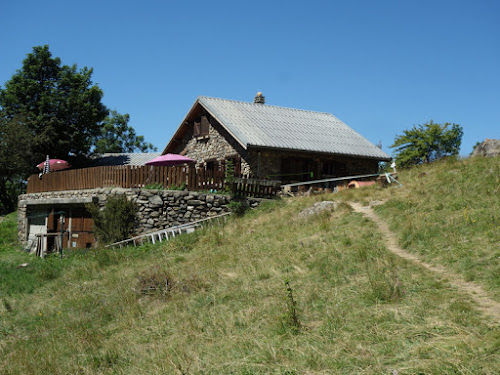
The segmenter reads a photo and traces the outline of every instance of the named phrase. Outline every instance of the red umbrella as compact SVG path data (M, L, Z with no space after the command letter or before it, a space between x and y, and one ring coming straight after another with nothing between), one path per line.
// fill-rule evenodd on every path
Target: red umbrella
M187 163L191 163L195 162L194 160L184 156L177 154L172 154L168 154L162 155L155 158L145 163L146 165L159 166L170 166L183 164Z
M66 161L58 159L48 159L50 171L56 171L66 169L70 167L70 164ZM36 166L41 170L44 170L45 164L46 166L47 161L45 161L41 163Z

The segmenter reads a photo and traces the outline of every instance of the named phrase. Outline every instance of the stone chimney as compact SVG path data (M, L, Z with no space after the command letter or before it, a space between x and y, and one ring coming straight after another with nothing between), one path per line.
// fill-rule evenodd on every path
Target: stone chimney
M265 104L265 98L262 94L261 92L258 92L254 99L254 103L259 104Z

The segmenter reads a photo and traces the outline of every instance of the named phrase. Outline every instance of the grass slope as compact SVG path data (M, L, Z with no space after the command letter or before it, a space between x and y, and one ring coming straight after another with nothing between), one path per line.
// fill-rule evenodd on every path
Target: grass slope
M423 167L413 169L404 174L405 186L382 207L377 210L391 225L391 229L399 235L400 243L404 248L421 256L426 261L441 264L452 270L463 275L466 280L482 284L496 299L500 300L500 158L490 158L476 157L457 162L446 161Z
M481 159L432 166L425 177L418 178L419 170L401 174L404 189L372 189L335 195L286 200L266 205L225 225L182 236L164 244L120 251L99 249L85 253L71 253L62 260L55 257L42 260L18 252L12 242L14 217L7 218L0 226L0 234L11 239L0 243L0 374L375 374L495 374L500 372L500 329L488 326L469 298L432 274L388 253L373 223L341 204L334 213L299 219L297 214L317 201L325 199L355 199L365 201L381 198L390 198L378 211L388 219L407 248L462 272L460 261L452 262L442 255L439 236L425 235L427 245L418 248L419 240L405 242L407 238L418 238L418 230L430 231L433 226L423 213L432 197L444 191L442 214L441 234L460 244L457 227L462 216L472 241L481 241L487 255L470 256L470 264L480 270L480 260L498 251L494 244L498 237L483 239L485 233L498 234L486 218L498 219L498 201L476 206L473 199L468 199L468 214L475 222L468 225L459 206L459 214L447 206L461 197L439 184L440 174L446 173L457 178L454 185L469 183L462 171L489 183L463 187L463 196L496 187L485 166L498 171L498 159L486 161ZM493 265L490 276L474 277L495 291ZM413 216L403 205L410 205L426 224L407 223ZM448 225L443 211L449 212L453 225ZM21 262L30 262L29 268L16 269ZM437 215L434 210L427 209L427 215Z

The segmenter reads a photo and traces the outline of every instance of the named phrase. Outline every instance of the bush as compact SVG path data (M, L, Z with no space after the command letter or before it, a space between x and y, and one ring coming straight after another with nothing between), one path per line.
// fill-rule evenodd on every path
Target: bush
M248 202L246 198L233 196L231 201L227 206L235 215L240 217L244 215L249 208Z
M107 202L102 209L96 204L87 204L86 207L92 216L94 223L94 233L98 241L104 243L114 243L126 239L132 234L136 221L136 216L137 208L134 202L128 200L125 195L116 195L108 198Z

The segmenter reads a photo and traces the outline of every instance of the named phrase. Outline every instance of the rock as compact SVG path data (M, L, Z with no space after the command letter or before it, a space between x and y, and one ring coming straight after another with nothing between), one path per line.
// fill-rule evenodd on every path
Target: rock
M190 206L198 206L203 204L204 202L200 200L196 200L192 199L191 200L187 200L187 205Z
M486 139L485 141L475 147L471 155L472 156L479 156L492 157L500 155L500 139Z
M159 195L156 195L149 197L148 202L149 200L150 205L157 207L163 205L163 201L161 197Z
M301 212L299 213L298 217L300 218L307 217L318 214L325 211L331 211L335 209L338 205L338 203L333 201L322 201L316 203L311 207L307 208Z

